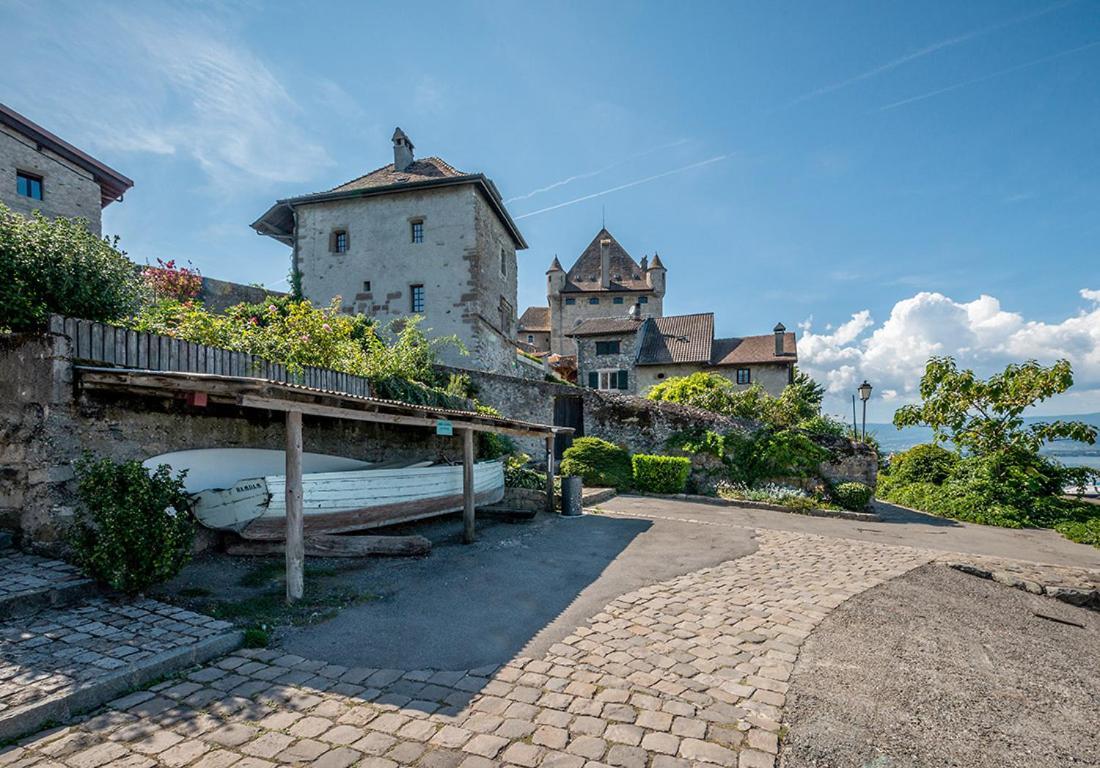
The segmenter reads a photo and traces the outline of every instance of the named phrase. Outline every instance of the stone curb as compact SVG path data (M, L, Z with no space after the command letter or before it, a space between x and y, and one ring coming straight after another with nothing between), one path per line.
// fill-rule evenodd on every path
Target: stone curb
M582 505L585 507L592 507L608 501L616 497L617 491L613 488L606 488L604 489L594 489L590 492L582 491Z
M239 648L243 642L243 631L235 631L208 638L186 647L163 652L150 657L137 665L114 672L103 678L36 702L12 709L0 715L0 742L20 737L36 731L49 722L64 722L76 715L93 709L130 691L147 685L157 679L205 662Z
M965 562L944 562L947 566L958 571L989 580L1034 594L1047 596L1072 605L1100 612L1100 590L1044 585L1038 582L1022 578L1007 571L993 571Z
M28 617L43 610L70 606L96 593L98 588L92 579L78 579L38 589L28 590L12 594L0 600L0 621L15 618Z
M659 494L635 492L629 495L651 498L670 499L727 507L742 507L775 511L808 516L834 518L868 522L876 522L881 521L881 517L876 513L868 512L857 512L845 510L811 509L803 511L799 511L780 505L747 500L734 500L691 494Z

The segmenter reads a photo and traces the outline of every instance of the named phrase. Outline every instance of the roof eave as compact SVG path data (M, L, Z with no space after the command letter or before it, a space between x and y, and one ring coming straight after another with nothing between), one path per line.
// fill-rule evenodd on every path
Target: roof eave
M519 250L527 249L528 245L508 212L491 182L484 174L464 174L466 175L412 182L403 182L359 189L317 193L278 200L274 208L280 205L294 206L374 196L427 189L474 184L480 187L494 210L505 225Z
M125 192L135 185L132 180L6 106L0 103L0 122L36 142L39 147L46 148L92 174L93 178L101 189L101 209L113 202L120 200Z

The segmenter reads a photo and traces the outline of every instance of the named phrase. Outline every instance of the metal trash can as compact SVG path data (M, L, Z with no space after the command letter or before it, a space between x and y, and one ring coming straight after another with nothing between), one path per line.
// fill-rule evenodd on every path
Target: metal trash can
M582 512L582 478L579 476L563 476L561 479L561 515L567 517L581 516Z

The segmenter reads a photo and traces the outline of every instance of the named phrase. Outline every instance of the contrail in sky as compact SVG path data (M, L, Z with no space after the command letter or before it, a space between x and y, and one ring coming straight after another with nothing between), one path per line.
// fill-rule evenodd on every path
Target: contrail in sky
M1081 52L1099 46L1100 40L1094 42L997 71L925 93L888 104L873 111L874 112L883 112L940 95L1017 71L1035 66Z
M528 193L507 199L505 203L523 200L568 184L578 180L594 177L632 160L651 154L660 150L675 147L688 143L689 139L683 139L634 154L594 171L574 175L564 179L534 190Z
M730 154L724 154L644 178L625 183L614 187L524 214L515 217L516 220L522 219L572 205L581 202L633 187L695 168L715 163L728 158Z
M798 97L778 108L786 109L819 96L836 91L858 82L869 79L917 59L922 58L943 49L955 46L973 39L1053 12L1073 3L1078 0L1063 0L1065 1L1043 9L931 44L919 50L890 61L862 73L841 81L821 87Z

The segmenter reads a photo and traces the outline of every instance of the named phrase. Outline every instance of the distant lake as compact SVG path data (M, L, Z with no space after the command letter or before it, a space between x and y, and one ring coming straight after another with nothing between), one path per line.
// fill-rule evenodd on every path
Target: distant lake
M909 427L899 430L891 424L875 423L867 423L867 431L877 438L884 454L889 454L904 451L916 444L932 442L932 429L925 427ZM1057 441L1044 447L1043 453L1068 466L1082 466L1100 469L1100 442L1093 446L1073 441ZM1081 415L1041 417L1028 417L1027 422L1038 422L1058 420L1067 420L1082 421L1100 429L1100 413Z

